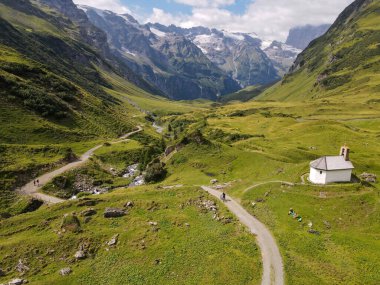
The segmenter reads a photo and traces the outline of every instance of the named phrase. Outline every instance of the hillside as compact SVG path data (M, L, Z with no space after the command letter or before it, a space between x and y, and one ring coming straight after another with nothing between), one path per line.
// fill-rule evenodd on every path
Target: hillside
M167 26L159 24L147 23L151 30L162 36L175 35L180 35L187 38L199 48L209 60L225 72L239 83L241 87L245 87L251 85L272 83L280 78L275 69L271 60L261 48L262 41L255 33L232 33L227 31L207 28L205 27L181 28L173 25Z
M146 25L141 25L131 16L127 14L123 15L119 15L110 11L101 10L87 6L79 6L85 12L92 23L107 34L109 44L112 52L122 58L128 66L158 89L162 91L167 97L178 100L190 100L199 98L216 100L217 94L225 94L238 90L239 86L236 82L209 60L196 45L184 37L179 35L160 35L153 33Z
M200 27L187 30L171 26L156 29L138 24L131 16L93 10L92 20L70 0L2 0L0 8L0 284L117 284L252 285L274 283L281 285L332 285L349 284L378 285L380 278L380 109L380 5L378 0L357 0L342 13L324 36L314 41L299 55L290 72L278 84L251 86L213 101L201 99L190 101L170 101L138 70L151 63L168 77L192 73L195 62L205 66L212 63L197 45L182 35L162 35L170 29L203 36L211 30ZM350 181L315 185L309 181L310 162L321 157L338 155L341 145L350 146L350 160L354 167ZM278 70L300 52L280 42L270 42L266 47L269 54L279 60ZM241 46L231 39L248 36L239 33L227 34L216 35L226 48ZM268 61L266 54L255 49L260 40L254 40L253 54L245 54L243 62L257 55ZM216 47L197 42L211 53ZM203 74L192 74L192 80L203 79ZM177 59L174 55L189 55L189 59ZM213 65L212 69L219 75L222 69ZM215 79L204 78L206 86ZM113 36L110 40L100 26ZM147 48L136 55L140 46ZM247 76L243 63L240 70ZM133 68L131 60L140 66Z
M312 42L305 51L300 54L290 71L279 84L263 93L258 99L263 100L304 100L317 99L340 100L351 100L371 104L377 102L380 92L379 86L380 78L380 44L380 5L379 1L363 0L357 0L344 10L326 34Z
M102 141L120 136L133 129L139 124L145 124L145 110L161 114L186 112L207 106L207 102L174 102L152 95L139 87L154 92L153 88L110 53L105 34L90 23L83 11L79 10L71 1L28 1L1 1L0 6L0 156L0 191L5 193L43 171L54 167L78 156L88 148Z

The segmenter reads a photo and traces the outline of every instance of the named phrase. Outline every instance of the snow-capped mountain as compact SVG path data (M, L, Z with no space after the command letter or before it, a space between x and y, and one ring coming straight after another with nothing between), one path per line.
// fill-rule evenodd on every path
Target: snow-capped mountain
M150 23L146 25L158 36L177 35L182 35L194 43L208 58L212 62L228 74L239 83L242 88L250 85L263 84L267 84L280 79L279 75L272 62L261 48L262 42L255 33L232 33L227 31L207 28L203 27L198 27L187 29L174 26L164 26L160 24L152 24Z
M92 23L107 34L108 43L114 53L117 54L125 60L130 68L140 75L147 81L159 89L170 98L175 99L185 99L189 100L199 98L216 99L218 95L222 95L236 91L240 88L239 84L209 60L205 54L190 40L183 36L178 34L168 33L153 29L153 32L148 26L139 24L132 16L125 14L121 15L108 11L104 11L86 6L78 6L85 12Z
M272 61L280 76L282 76L288 72L290 67L292 66L297 57L302 51L302 50L280 42L278 41L263 41L261 47L266 54Z
M175 99L190 99L203 98L214 99L221 95L226 94L251 85L266 85L280 79L290 68L301 50L280 42L261 39L254 33L239 33L201 27L183 28L172 25L166 26L156 23L150 23L142 25L130 15L126 14L121 15L87 6L78 6L84 11L91 22L107 34L108 44L113 52L124 59L130 68L169 97Z

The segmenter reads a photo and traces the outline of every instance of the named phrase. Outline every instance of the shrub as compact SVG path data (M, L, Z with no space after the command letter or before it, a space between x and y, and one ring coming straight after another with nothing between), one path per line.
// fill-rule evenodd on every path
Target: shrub
M161 162L158 159L153 161L148 165L146 170L145 181L149 183L154 182L158 182L162 180L166 177L167 171L165 168L165 164Z

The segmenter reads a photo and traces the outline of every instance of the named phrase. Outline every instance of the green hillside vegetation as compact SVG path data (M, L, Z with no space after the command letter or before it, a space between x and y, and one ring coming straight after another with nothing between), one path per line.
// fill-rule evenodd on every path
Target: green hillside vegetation
M165 118L175 127L180 122L190 122L183 131L182 136L188 135L201 125L204 139L210 142L203 144L191 143L167 158L169 173L165 183L178 183L188 185L200 185L209 184L211 179L219 179L219 184L228 183L227 192L240 200L244 207L270 227L281 249L285 264L287 284L376 284L379 277L376 269L380 264L380 260L375 253L380 247L378 240L379 229L374 224L379 215L380 189L378 185L365 183L337 184L325 187L302 185L301 175L306 181L310 161L324 155L337 155L340 146L346 143L352 150L351 159L355 167L354 174L358 176L365 171L380 175L379 115L380 109L376 104L370 110L367 104L320 102L253 102L225 106L205 114L197 113ZM303 216L303 222L299 223L286 214L291 207ZM309 221L320 235L308 234ZM291 187L286 184L282 185L281 181L298 184ZM265 183L255 189L250 186ZM180 134L177 143L182 139Z
M262 93L273 84L269 84L271 85L263 85L265 86L259 85L249 86L245 88L234 93L228 94L220 97L219 100L222 103L226 103L235 101L246 102L256 97Z
M380 154L379 1L357 0L343 12L327 34L316 40L298 57L291 74L253 100L246 101L258 90L247 90L227 96L223 104L205 101L175 102L154 96L133 84L95 50L78 40L76 27L55 11L40 7L38 3L5 1L0 6L0 192L0 268L7 276L0 276L0 284L22 274L15 269L19 261L30 268L23 276L33 284L207 284L259 284L261 280L261 257L253 236L217 201L217 215L206 206L211 198L198 186L207 185L213 179L250 212L270 228L280 248L284 263L286 284L296 285L333 284L358 284L375 285L379 283L380 253L380 184L361 180L359 175L365 172L380 176ZM39 206L32 198L19 195L12 190L40 174L64 164L93 147L102 144L86 164L56 177L41 190L46 193L64 198L78 195L79 199L52 206ZM311 185L307 179L310 161L324 155L337 155L340 147L345 144L351 148L350 158L355 167L352 183L336 183L325 186ZM140 163L140 170L162 168L167 174L161 181L138 187L127 187L132 179L121 177L126 167L135 163ZM110 191L106 194L94 195L79 193L75 184L79 180ZM107 207L120 208L128 212L120 218L104 218L103 213ZM127 141L115 143L117 137L137 127L142 125L143 131L132 136ZM57 41L67 48L67 58L56 58ZM165 129L160 135L152 126L153 115ZM287 215L291 207L303 217L300 222ZM74 254L80 249L86 252L86 259L76 261ZM59 270L69 266L73 272L67 276L60 276ZM85 60L74 63L70 53L81 54ZM106 245L116 233L118 240L115 246ZM56 34L57 22L64 26ZM164 154L168 147L174 152Z
M229 280L229 284L259 284L261 273L260 253L255 245L254 237L233 219L220 204L218 214L226 218L217 222L212 218L214 213L203 207L200 202L210 200L200 189L188 188L172 190L154 189L154 187L140 187L135 189L121 190L100 197L70 202L52 207L41 209L35 212L21 215L1 222L1 266L8 274L4 277L0 277L0 282L4 282L18 275L14 268L20 258L30 269L23 277L33 284L116 284L121 282L126 284L225 284L225 280ZM133 201L134 207L125 208L126 215L119 218L104 218L103 213L108 206L121 208L129 201ZM81 247L86 253L86 258L82 260L75 260L74 255ZM60 277L59 270L66 267L72 268L72 274ZM96 212L93 216L87 217L82 213L92 207ZM113 246L106 245L114 235L118 235L117 244ZM74 214L78 219L67 219ZM70 216L64 218L65 213Z
M263 100L307 100L312 99L347 100L372 104L377 102L380 91L380 71L379 67L380 57L380 30L379 26L380 6L379 1L365 0L356 1L345 10L325 35L313 41L305 51L299 55L290 73L278 84L264 92L258 99Z
M24 183L38 174L55 167L65 162L65 156L68 150L78 156L93 146L126 133L140 124L145 125L146 133L156 138L158 134L151 129L145 119L145 110L160 114L189 112L208 106L208 102L190 103L174 102L152 95L129 82L117 67L113 67L95 50L86 45L79 35L79 28L54 10L35 2L24 1L20 2L5 1L0 4L0 126L1 131L0 138L1 163L0 168L0 192L8 191ZM36 155L30 157L30 151Z

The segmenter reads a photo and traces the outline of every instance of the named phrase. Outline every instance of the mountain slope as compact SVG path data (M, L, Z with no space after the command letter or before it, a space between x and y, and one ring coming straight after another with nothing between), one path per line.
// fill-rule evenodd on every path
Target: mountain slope
M221 95L238 90L239 88L238 84L208 59L197 46L183 36L177 35L157 35L150 31L149 27L141 25L130 15L119 15L109 11L105 11L85 6L80 6L87 14L92 23L107 33L109 45L111 46L113 52L123 58L127 63L136 73L140 74L149 82L161 90L169 97L175 99L192 99L201 98L216 99L217 95Z
M344 10L325 35L312 42L306 50L299 55L289 74L280 83L265 92L258 98L268 100L306 100L330 97L339 100L347 97L351 100L371 103L379 99L380 91L379 87L380 81L380 1L362 0L357 0Z
M187 29L174 26L164 26L160 24L154 24L150 23L146 25L157 34L166 35L174 34L184 36L195 44L208 58L212 62L234 79L238 81L241 87L245 87L250 85L265 84L274 82L280 78L270 59L267 56L260 48L262 42L255 34L235 33L202 27L196 27Z

